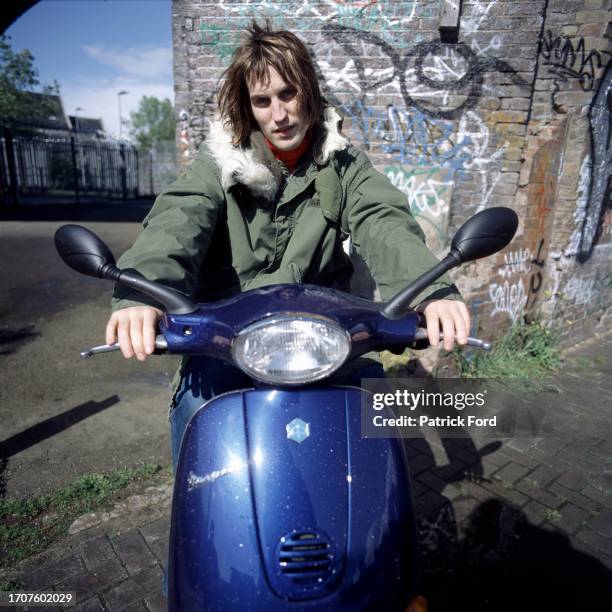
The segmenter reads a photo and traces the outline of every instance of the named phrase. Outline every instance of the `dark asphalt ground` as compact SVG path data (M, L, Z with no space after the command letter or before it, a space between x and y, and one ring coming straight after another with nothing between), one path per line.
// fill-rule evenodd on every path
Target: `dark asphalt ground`
M176 367L176 359L167 357L153 358L142 364L113 353L84 360L78 356L81 349L104 342L104 328L108 317L112 286L104 281L79 275L66 266L55 252L53 237L55 230L64 222L78 222L99 233L117 257L133 242L151 202L140 201L93 206L55 205L24 207L18 210L0 209L0 350L0 419L2 423L0 438L0 487L8 497L23 497L49 491L81 474L150 462L166 464L170 461L166 413L169 383Z

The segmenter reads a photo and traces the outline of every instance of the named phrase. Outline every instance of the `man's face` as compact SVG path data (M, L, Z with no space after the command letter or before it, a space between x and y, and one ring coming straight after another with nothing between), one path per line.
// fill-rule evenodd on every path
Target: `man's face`
M293 86L286 83L273 67L268 68L268 83L256 82L249 82L248 87L251 106L254 117L265 137L279 150L288 151L295 149L301 144L309 127L303 117L300 108L297 89Z

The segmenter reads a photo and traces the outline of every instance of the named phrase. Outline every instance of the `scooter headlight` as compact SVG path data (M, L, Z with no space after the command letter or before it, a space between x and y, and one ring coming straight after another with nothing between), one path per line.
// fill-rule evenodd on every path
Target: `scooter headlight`
M332 320L324 318L316 318L287 315L282 317L275 316L250 325L239 333L234 342L232 349L234 359L241 369L254 378L267 383L289 385L296 385L312 382L327 377L338 369L349 355L351 344L349 334Z

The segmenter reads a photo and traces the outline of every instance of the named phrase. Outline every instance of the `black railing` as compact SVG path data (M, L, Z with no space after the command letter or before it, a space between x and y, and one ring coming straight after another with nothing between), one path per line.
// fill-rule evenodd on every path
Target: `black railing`
M168 162L158 171L155 162L155 155L148 152L141 156L132 144L113 141L96 140L75 135L14 134L8 129L4 129L0 138L0 189L4 203L18 202L25 196L60 196L71 197L78 201L80 197L89 196L124 199L155 195L172 179L172 169L168 170Z

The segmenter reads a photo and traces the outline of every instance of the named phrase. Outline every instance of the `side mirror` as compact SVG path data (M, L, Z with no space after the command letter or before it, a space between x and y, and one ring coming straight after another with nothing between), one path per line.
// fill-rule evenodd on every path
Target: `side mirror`
M381 314L390 319L398 319L408 312L412 301L429 285L449 270L463 263L491 255L501 250L510 243L518 226L518 217L512 209L501 207L494 207L480 212L468 219L456 233L451 242L451 249L447 256L433 268L419 277L394 297L381 309Z
M55 232L55 246L60 256L68 266L81 273L91 276L116 280L118 270L115 265L115 259L108 246L93 233L87 229L81 226L69 224L61 227Z
M466 221L453 237L451 244L451 254L458 258L461 263L471 261L491 255L501 250L508 245L514 236L518 226L518 217L512 209L501 207L495 207L481 211Z
M198 306L182 294L172 289L155 282L151 281L134 271L117 269L114 256L106 244L91 231L81 226L68 224L61 227L55 233L55 245L58 252L66 264L78 272L91 276L112 280L130 287L153 298L166 309L169 314L188 314L197 310Z

